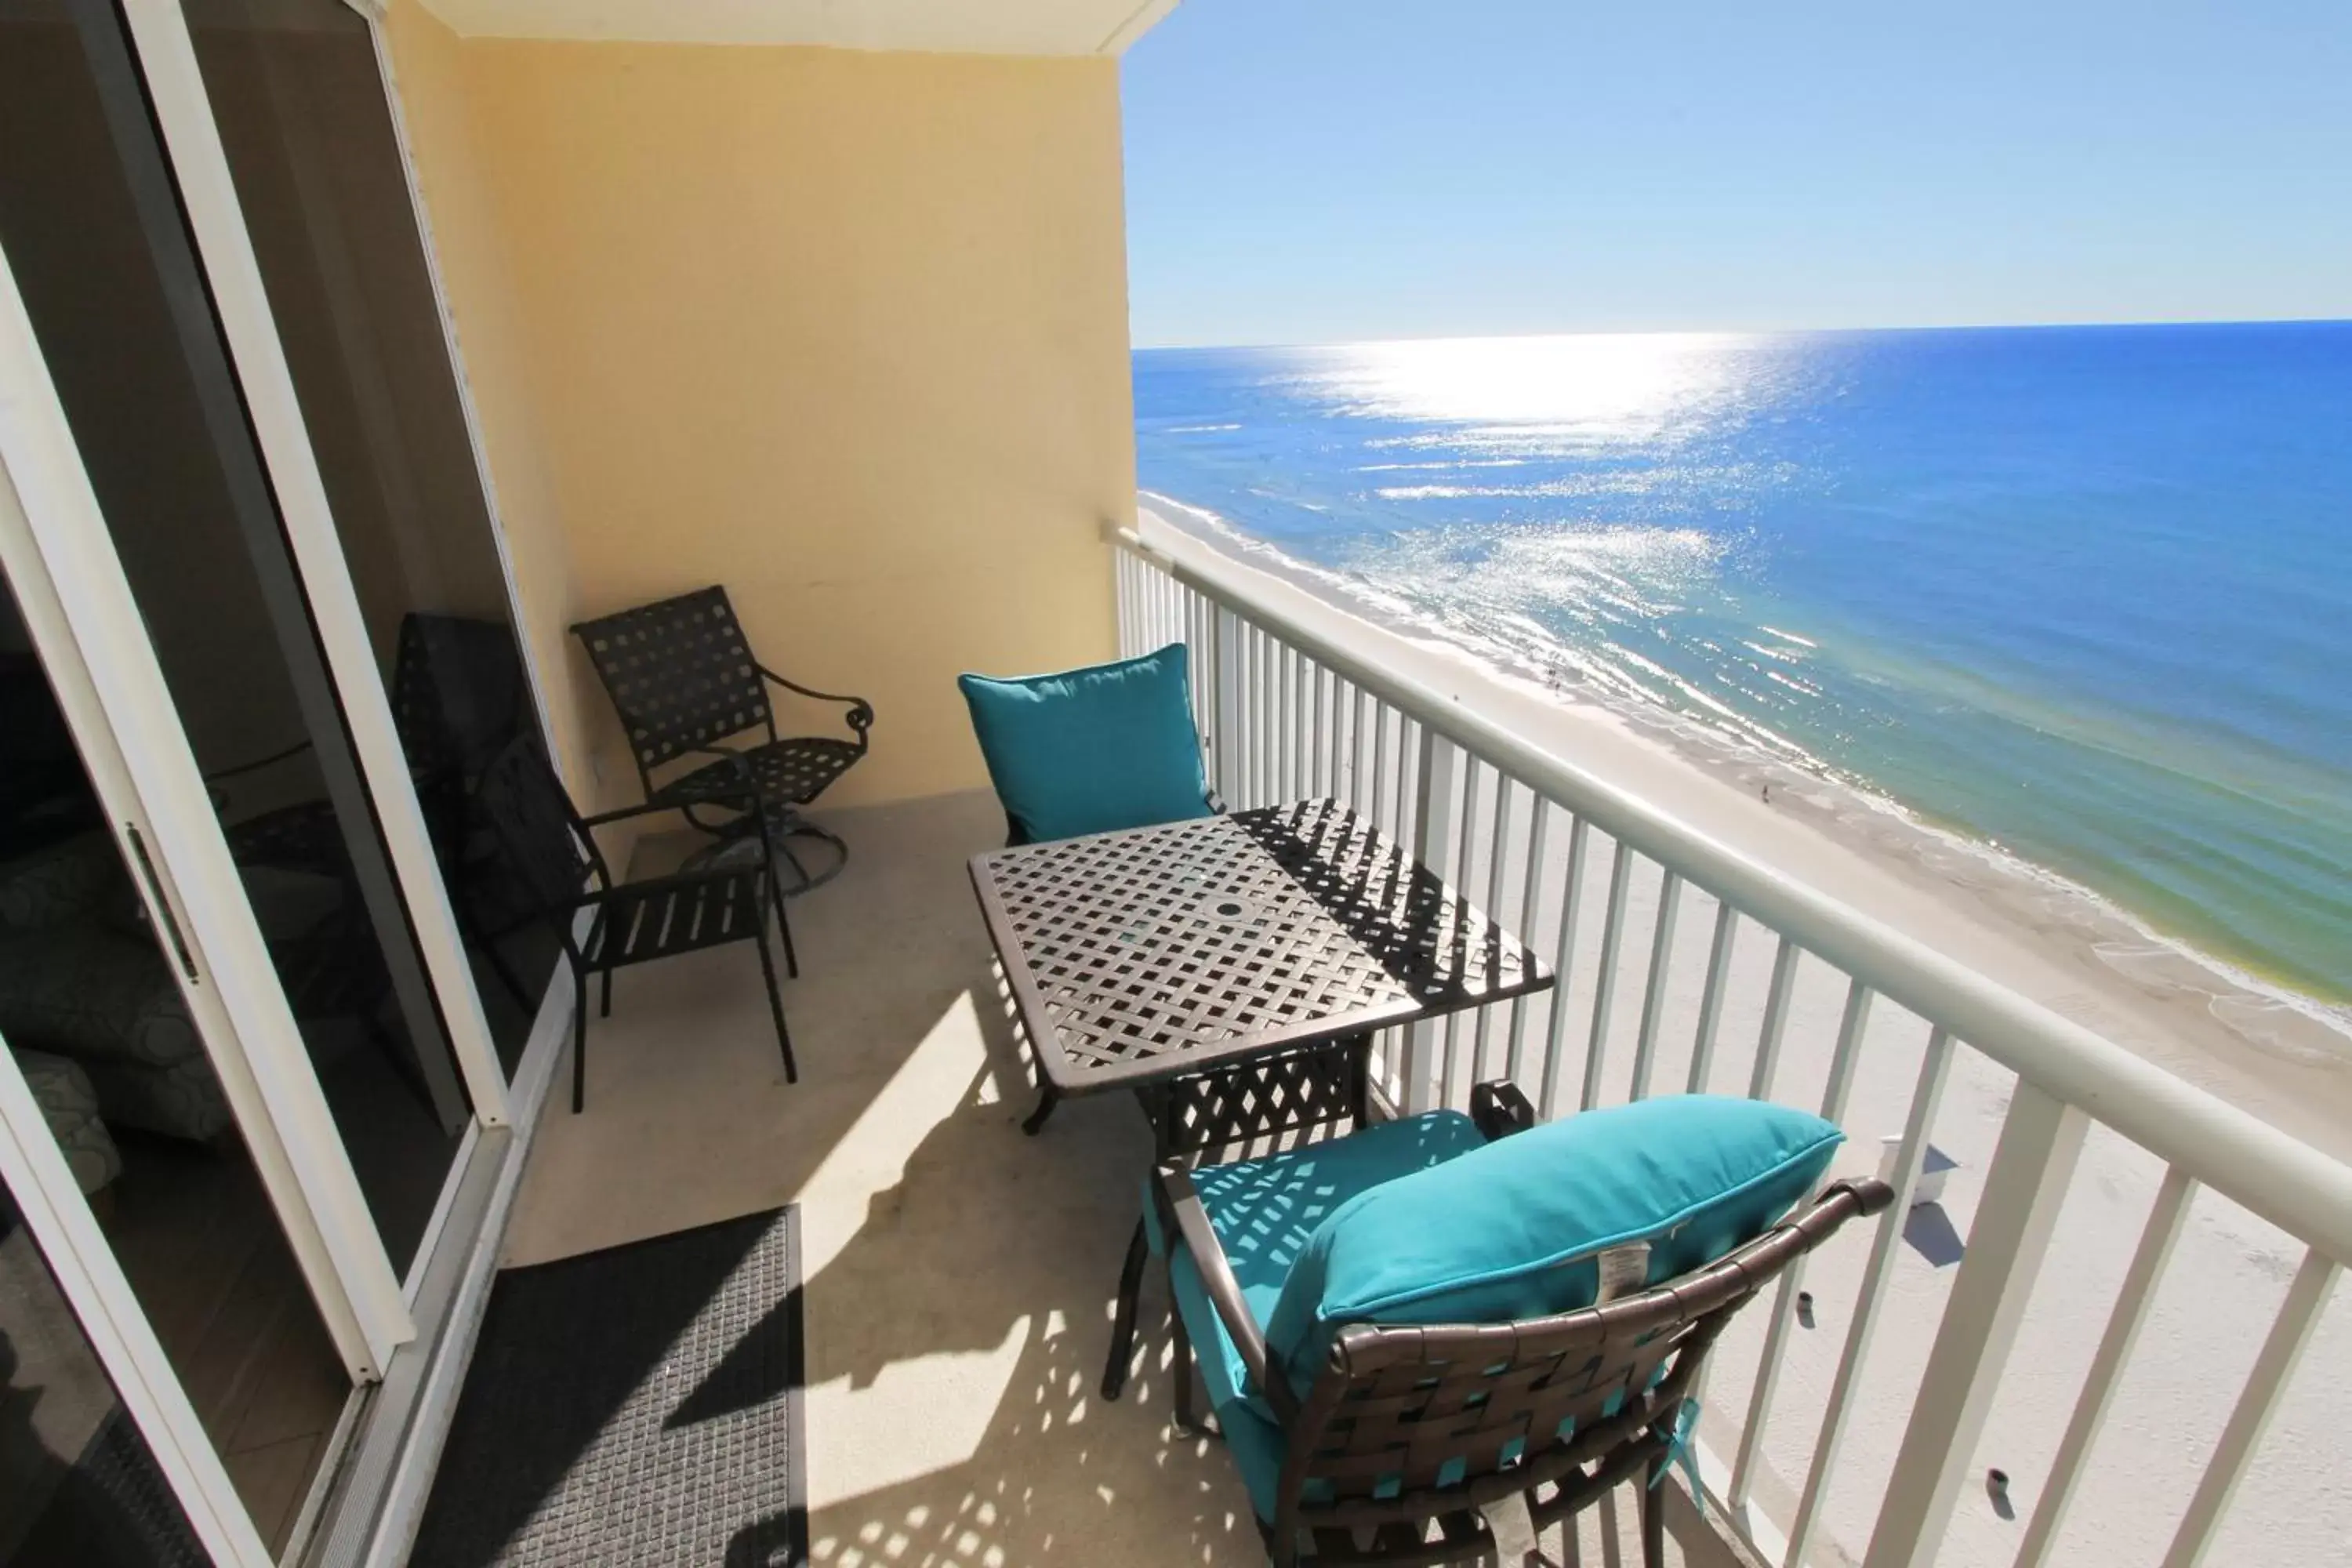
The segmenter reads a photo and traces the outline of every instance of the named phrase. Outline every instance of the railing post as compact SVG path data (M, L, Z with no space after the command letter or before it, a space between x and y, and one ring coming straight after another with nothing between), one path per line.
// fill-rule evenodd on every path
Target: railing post
M2273 1417L2281 1393L2299 1364L2325 1308L2338 1270L2334 1261L2314 1247L2308 1248L2190 1501L2161 1568L2199 1568Z
M2147 1315L2156 1287L2167 1267L2199 1185L2178 1165L2168 1167L2122 1286L2106 1331L2093 1359L2074 1413L2046 1475L2038 1503L2014 1562L2014 1568L2042 1568L2050 1557L2084 1465Z
M2084 1112L2021 1078L2017 1082L1959 1268L1927 1363L1866 1553L1864 1568L1930 1568L1944 1540L1964 1473L1973 1456L2084 1144L2090 1121Z
M1433 875L1450 879L1454 839L1454 784L1461 752L1429 726L1421 728L1412 848L1415 858ZM1423 1019L1408 1026L1405 1058L1405 1089L1408 1112L1427 1109L1429 1070L1442 1050L1443 1023Z
M1131 657L1139 638L1136 625L1138 617L1138 559L1129 552L1114 547L1113 557L1116 595L1116 642L1120 658Z
M1211 712L1212 731L1210 740L1217 793L1229 807L1242 805L1241 741L1244 718L1242 701L1244 622L1235 612L1221 607L1214 609L1213 637L1214 693Z

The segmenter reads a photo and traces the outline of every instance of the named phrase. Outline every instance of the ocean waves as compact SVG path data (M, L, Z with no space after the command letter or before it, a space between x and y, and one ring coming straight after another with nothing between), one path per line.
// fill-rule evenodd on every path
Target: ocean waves
M2343 562L2352 515L2352 325L1640 339L1633 337L1138 354L1139 465L1144 485L1229 521L1365 603L1501 666L1891 798L1921 817L2094 889L2166 934L2319 997L2352 1002L2352 572Z

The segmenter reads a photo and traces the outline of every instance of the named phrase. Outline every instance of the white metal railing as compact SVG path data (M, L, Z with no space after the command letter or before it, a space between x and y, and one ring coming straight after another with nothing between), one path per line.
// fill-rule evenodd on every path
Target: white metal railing
M2259 1348L2236 1395L2161 1552L2165 1568L2189 1568L2212 1543L2352 1249L2352 1169L1945 954L1727 845L1430 687L1332 618L1296 613L1267 577L1197 541L1161 537L1112 529L1119 640L1129 654L1180 640L1192 651L1198 724L1217 791L1234 808L1308 795L1342 797L1507 921L1555 964L1554 992L1383 1038L1379 1058L1390 1092L1409 1108L1465 1103L1470 1083L1503 1072L1522 1084L1545 1116L1673 1089L1809 1099L1832 1121L1901 1127L1888 1158L1898 1200L1866 1242L1813 1259L1847 1317L1833 1361L1807 1331L1805 1269L1790 1269L1745 1342L1727 1334L1710 1368L1700 1472L1714 1502L1751 1548L1783 1568L1826 1557L1832 1535L1860 1544L1865 1568L1927 1568L1950 1537L1962 1482L1973 1467L2086 1143L2147 1173L2157 1191L2101 1335L2076 1335L2088 1363L2046 1459L2034 1468L2032 1515L2009 1536L1979 1532L1960 1557L2033 1568L2050 1561L2193 1200L2206 1189L2286 1233L2302 1254ZM1987 1108L1972 1219L1958 1266L1896 1289L1906 1226L1931 1141L1969 1135L1946 1110L1956 1082ZM1873 1342L1894 1313L1915 1330L1910 1362L1874 1373ZM1748 931L1772 943L1769 974L1745 980L1734 956ZM1847 1434L1866 1418L1885 1441L1853 1450ZM1630 961L1639 962L1640 1005L1620 993ZM1811 1382L1801 1401L1786 1386L1794 1366Z

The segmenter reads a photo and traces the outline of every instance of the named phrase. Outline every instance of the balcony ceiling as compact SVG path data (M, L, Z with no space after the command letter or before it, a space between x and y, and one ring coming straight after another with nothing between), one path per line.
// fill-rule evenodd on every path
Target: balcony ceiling
M424 0L427 7L462 36L609 40L801 45L863 49L1040 56L1117 56L1174 6L1179 0Z

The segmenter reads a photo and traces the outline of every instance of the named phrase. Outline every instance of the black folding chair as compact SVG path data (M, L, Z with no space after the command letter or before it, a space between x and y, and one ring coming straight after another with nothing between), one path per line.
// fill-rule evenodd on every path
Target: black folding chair
M759 857L725 857L671 875L624 882L614 879L593 837L596 827L677 808L674 805L650 803L583 818L577 813L544 755L528 738L513 742L491 763L479 785L478 801L504 844L506 864L523 885L517 890L553 923L571 966L575 988L573 1111L583 1109L587 976L602 975L600 1016L609 1016L613 970L734 942L751 941L757 946L788 1082L797 1082L796 1067L766 936L766 916L772 910L782 931L789 973L797 975L796 956L775 875L765 816L748 780L740 780L732 796L714 791L704 799L742 806L759 837ZM584 938L576 930L582 910L593 912Z

